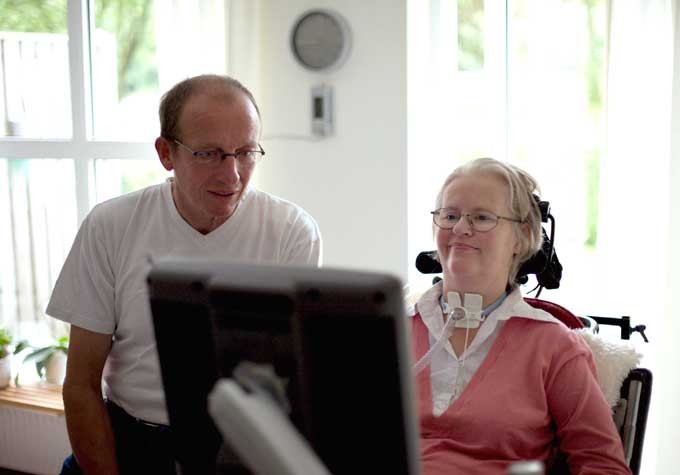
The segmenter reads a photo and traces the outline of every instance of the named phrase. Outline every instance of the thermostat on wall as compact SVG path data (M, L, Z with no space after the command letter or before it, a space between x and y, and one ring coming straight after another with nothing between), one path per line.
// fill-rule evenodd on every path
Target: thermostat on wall
M316 136L327 136L333 134L332 119L333 112L332 107L332 87L327 85L312 86L311 92L312 126L312 134Z

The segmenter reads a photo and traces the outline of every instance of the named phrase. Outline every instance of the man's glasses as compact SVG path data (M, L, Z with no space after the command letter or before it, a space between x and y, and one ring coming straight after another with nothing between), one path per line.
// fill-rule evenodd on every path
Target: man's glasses
M195 151L178 140L174 139L173 142L189 152L195 158L197 163L208 165L215 165L221 163L226 157L234 157L237 163L247 166L254 165L266 153L258 143L259 150L241 150L231 153L225 152L220 149L218 149Z
M463 214L451 208L441 208L431 212L434 224L443 229L452 229L464 216L472 229L478 232L486 232L495 228L498 224L499 220L505 220L522 224L521 220L496 215L492 213L484 211Z

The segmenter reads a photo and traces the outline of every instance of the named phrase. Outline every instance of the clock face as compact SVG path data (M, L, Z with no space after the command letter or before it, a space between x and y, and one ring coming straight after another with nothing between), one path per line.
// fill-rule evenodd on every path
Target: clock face
M349 47L349 29L344 19L337 14L323 10L313 10L302 15L294 25L291 37L291 47L296 58L306 68L318 71L327 69L338 65L346 58Z

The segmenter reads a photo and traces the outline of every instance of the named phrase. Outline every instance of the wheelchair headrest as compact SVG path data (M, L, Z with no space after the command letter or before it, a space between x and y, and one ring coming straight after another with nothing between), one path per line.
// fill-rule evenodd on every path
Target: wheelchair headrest
M555 219L550 212L549 202L540 200L537 195L533 195L541 215L541 222L551 222L551 230L550 237L542 227L543 242L540 250L521 265L516 277L516 283L525 284L528 280L528 275L535 273L539 288L555 289L559 287L563 269L560 263L554 248ZM423 251L416 258L416 268L422 273L429 274L442 273L442 266L436 258L438 251Z
M541 250L524 263L520 268L517 275L516 280L519 284L527 283L529 274L535 274L537 280L540 285L548 289L554 289L559 287L562 271L562 267L554 250L548 258L551 246L548 242L546 235L544 233L544 242ZM436 259L437 251L422 251L416 258L416 267L421 273L428 274L435 274L443 272L440 262Z
M569 328L575 329L584 327L584 325L580 319L570 311L560 305L554 303L549 301L539 299L524 297L524 300L533 307L548 312L563 323Z

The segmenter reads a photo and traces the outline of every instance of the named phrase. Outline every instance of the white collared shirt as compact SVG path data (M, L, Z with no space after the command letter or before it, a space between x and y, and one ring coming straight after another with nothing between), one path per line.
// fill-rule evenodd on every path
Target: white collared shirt
M457 357L446 335L442 337L445 321L440 303L443 283L439 282L422 295L416 306L423 322L428 329L430 347L434 346L441 337L447 339L442 344L443 351L436 351L431 355L430 366L433 412L435 416L441 415L462 393L474 374L478 370L504 326L506 320L512 317L521 317L544 321L560 322L548 313L532 307L525 302L518 287L514 289L498 307L488 315L481 325L475 337L462 354Z

